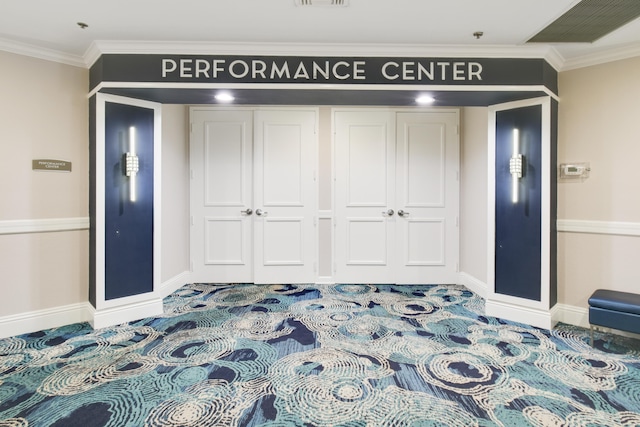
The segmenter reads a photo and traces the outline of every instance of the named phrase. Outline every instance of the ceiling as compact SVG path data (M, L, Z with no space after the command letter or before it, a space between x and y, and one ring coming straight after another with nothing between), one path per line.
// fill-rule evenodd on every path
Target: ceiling
M345 45L355 54L361 51L368 56L377 51L394 52L399 48L429 55L433 50L443 57L450 51L452 56L504 56L504 51L517 52L522 56L551 56L555 59L551 63L558 69L595 58L615 58L615 54L628 57L640 55L640 19L636 19L592 43L527 43L527 41L578 3L578 0L402 0L349 0L347 6L297 6L294 0L103 0L3 0L0 4L0 49L9 51L22 49L32 52L46 52L51 56L57 55L90 66L92 51L119 53L133 49L154 46L158 49L212 50L239 46L245 49L270 49L275 54L281 54L284 47L296 47L298 53L321 46L325 49L343 49ZM483 32L482 38L473 37L477 31ZM87 23L88 27L82 29L77 22Z

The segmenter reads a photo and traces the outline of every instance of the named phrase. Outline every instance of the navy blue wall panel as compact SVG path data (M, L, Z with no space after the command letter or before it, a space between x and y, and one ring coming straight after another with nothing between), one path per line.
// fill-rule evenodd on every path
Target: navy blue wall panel
M532 106L496 112L496 173L495 240L495 289L496 293L541 301L541 199L542 194L541 181L542 157L541 142L542 106ZM520 136L520 152L525 158L524 176L519 182L519 199L517 203L512 202L512 180L509 170L509 160L513 153L513 128L518 128Z
M153 292L153 205L154 149L153 145L154 133L154 111L146 108L107 102L105 108L105 300ZM136 152L140 160L139 171L136 178L136 200L131 202L129 191L129 178L125 176L123 155L129 150L129 126L136 126Z

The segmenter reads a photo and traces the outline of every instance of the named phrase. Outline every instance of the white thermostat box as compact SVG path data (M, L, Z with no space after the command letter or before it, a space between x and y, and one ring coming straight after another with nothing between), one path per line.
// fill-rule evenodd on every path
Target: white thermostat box
M583 162L578 163L564 163L559 165L559 177L562 179L575 179L573 178L582 179L589 177L590 168L589 163Z

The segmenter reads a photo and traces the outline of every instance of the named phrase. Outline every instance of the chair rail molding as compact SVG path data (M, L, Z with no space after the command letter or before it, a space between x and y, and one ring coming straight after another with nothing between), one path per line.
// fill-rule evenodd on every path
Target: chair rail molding
M90 223L89 217L73 217L71 218L30 219L8 220L0 221L0 235L38 233L83 230L88 230Z
M557 219L557 228L558 232L582 233L589 234L621 235L622 236L640 236L640 223L633 222L600 221L565 219Z

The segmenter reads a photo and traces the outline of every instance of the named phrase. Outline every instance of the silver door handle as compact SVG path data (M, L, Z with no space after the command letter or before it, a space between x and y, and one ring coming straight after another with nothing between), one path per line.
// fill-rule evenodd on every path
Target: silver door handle
M410 215L410 213L408 212L402 211L404 210L399 210L398 213L399 217L400 215L401 217Z
M394 210L392 209L388 209L387 211L383 211L382 213L383 215L392 216L394 214Z
M242 212L240 213L248 216L252 214L253 213L252 209L248 208L246 210L240 211Z
M269 213L266 211L261 210L263 209L256 209L255 213L257 214L255 215L261 216L265 215L265 216Z

